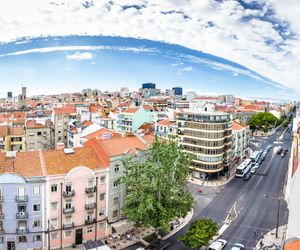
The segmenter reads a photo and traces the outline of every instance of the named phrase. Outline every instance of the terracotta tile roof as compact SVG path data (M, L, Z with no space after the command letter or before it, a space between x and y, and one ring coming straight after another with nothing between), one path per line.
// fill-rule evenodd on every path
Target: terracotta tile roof
M24 135L25 133L24 128L22 127L9 127L9 135L17 136Z
M60 108L53 108L53 112L56 114L65 114L76 113L76 107L72 105L70 105Z
M82 126L88 126L93 124L93 122L86 120L82 122Z
M145 150L147 149L147 145L143 144L137 137L133 136L129 137L124 137L116 139L105 140L99 141L100 145L109 156L116 156L121 155L131 150L132 150L134 153L136 149ZM148 143L152 143L154 137L150 135L147 135L143 137L147 142Z
M154 110L154 107L150 105L143 105L143 108L146 110Z
M40 123L37 123L36 120L28 120L26 123L26 128L32 129L41 128L45 128L46 126Z
M8 127L6 126L0 126L0 136L3 137L7 136L8 132Z
M131 108L129 109L128 109L122 112L123 113L136 113L138 110L138 108Z
M25 177L39 176L43 176L41 165L40 163L39 152L35 151L36 152L20 152L16 153L16 157L14 158L7 158L5 153L0 153L0 172L3 173L8 172L12 172L16 173Z
M104 134L106 133L110 135L110 138L118 138L122 137L122 134L108 129L106 128L102 128L90 134L85 136L84 138L88 139L89 140L93 138L95 138L99 140L103 139Z
M170 124L170 123L169 119L165 119L156 123L159 125L164 126L169 126Z
M241 130L246 128L247 127L235 121L233 121L232 124L232 130L236 131Z
M287 240L284 244L284 245L283 249L286 250L300 250L300 239L295 239L291 240Z
M69 172L73 168L80 166L84 166L94 170L101 168L106 168L106 165L103 159L96 153L92 147L83 147L81 148L74 148L74 153L68 154L64 154L64 150L60 150L42 151L43 157L46 170L48 175L63 174Z

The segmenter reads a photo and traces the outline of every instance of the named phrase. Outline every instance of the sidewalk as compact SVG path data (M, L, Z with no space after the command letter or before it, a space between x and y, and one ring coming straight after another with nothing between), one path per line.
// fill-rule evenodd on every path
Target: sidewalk
M278 228L278 238L276 238L276 229L274 229L263 235L263 239L258 241L254 249L256 250L267 249L279 249L279 246L280 248L282 242L285 238L286 233L287 225L283 225Z
M194 212L193 208L190 212L188 212L187 216L183 218L179 218L179 224L176 228L176 225L173 230L168 233L170 234L168 234L162 238L162 240L166 240L167 239L179 231L188 224L191 219L192 219Z
M198 185L202 186L213 187L221 186L226 184L235 177L235 170L233 171L231 171L231 173L229 177L225 176L220 178L217 180L210 180L206 181L202 179L192 178L194 177L188 177L188 182Z

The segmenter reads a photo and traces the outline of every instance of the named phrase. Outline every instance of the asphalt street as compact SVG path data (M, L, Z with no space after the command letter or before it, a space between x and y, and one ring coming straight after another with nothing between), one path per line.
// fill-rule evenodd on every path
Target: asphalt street
M229 249L235 243L243 243L247 249L254 247L260 236L260 233L265 233L275 228L276 224L278 201L278 197L283 197L283 192L287 171L292 139L291 134L284 132L283 128L281 128L268 138L256 138L251 147L255 150L260 148L264 149L270 143L273 147L270 151L258 170L249 181L245 181L241 178L235 178L223 187L215 188L204 188L204 194L198 194L197 190L198 186L189 183L189 187L195 197L196 203L194 210L194 216L192 220L198 219L204 217L208 217L218 222L220 228L224 223L229 214L235 219L220 237L229 241L225 249ZM168 249L189 249L176 239L188 229L188 225L166 241L171 243ZM287 208L286 203L283 199L280 203L280 213L279 225L287 223ZM276 154L276 151L279 146L290 149L287 155L283 158ZM252 232L256 231L256 237Z

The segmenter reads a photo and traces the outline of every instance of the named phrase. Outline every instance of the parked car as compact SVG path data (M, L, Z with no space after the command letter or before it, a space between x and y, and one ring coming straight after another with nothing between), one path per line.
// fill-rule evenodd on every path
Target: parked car
M251 168L250 173L253 174L255 173L257 169L256 168L255 166Z
M231 248L231 250L245 250L245 246L244 245L239 243L235 243Z
M244 176L243 180L244 178L244 181L248 181L252 176L253 175L249 172Z
M283 150L280 155L282 158L284 157L286 153L285 152L284 150Z
M259 163L256 163L254 167L257 169L261 166L260 165Z
M209 246L208 250L221 250L226 246L227 242L228 241L221 239L219 239L215 241Z

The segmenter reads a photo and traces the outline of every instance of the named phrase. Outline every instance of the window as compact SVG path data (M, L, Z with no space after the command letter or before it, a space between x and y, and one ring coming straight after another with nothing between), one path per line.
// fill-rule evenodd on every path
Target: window
M88 233L92 233L93 231L93 226L89 227L88 226L86 232Z
M41 136L42 134L41 130L40 132L39 130L37 133L38 136Z
M38 212L42 209L41 208L40 204L33 204L33 210L34 212Z
M40 186L33 186L33 194L35 195L39 195L40 193Z
M58 202L52 202L51 205L51 210L53 211L57 210L58 206Z
M104 175L100 177L100 183L104 183L105 181L105 175Z
M119 180L113 182L113 187L118 187L119 185Z
M113 200L113 203L116 204L119 202L119 197L115 197Z
M35 134L36 133L33 132L29 133L29 136L34 136Z
M22 204L18 205L18 212L24 212L25 214L26 210L26 205L25 204Z
M52 226L56 227L58 224L58 219L56 218L52 218L50 221L51 226Z
M71 193L72 191L72 183L67 183L65 187L66 194L67 193Z
M18 197L24 197L25 195L25 188L23 187L18 187L17 191L18 195Z
M99 216L105 216L105 209L101 209L99 212Z
M119 164L117 164L116 166L115 164L114 171L115 172L119 172Z
M72 231L70 230L66 231L65 232L65 238L68 238L72 237Z
M4 242L4 237L2 236L0 236L0 244L3 244Z
M42 236L40 235L34 235L33 237L33 241L36 242L38 241L42 241Z
M102 222L100 223L99 224L99 229L104 229L105 225L106 224Z
M53 184L52 186L51 184L51 192L57 192L57 184Z
M2 208L2 204L0 204L0 214L4 213L3 212Z
M105 193L101 193L100 196L100 200L104 200L105 198Z
M87 203L89 204L93 204L94 202L94 196L88 196L87 199Z
M72 207L72 201L71 200L67 200L65 204L65 209L71 209Z
M87 214L87 219L88 221L92 221L94 218L94 216L92 212L91 212Z
M113 218L117 217L119 212L119 210L114 210L113 213Z
M93 188L94 186L94 179L89 179L88 182L88 188Z
M65 224L71 224L72 222L72 217L70 216L66 216L65 219Z
M27 240L26 236L19 236L19 243L23 243L27 242Z
M56 232L52 233L51 234L51 240L57 240L58 238L58 233Z
M34 220L33 223L33 227L40 228L41 226L41 221L39 220Z

